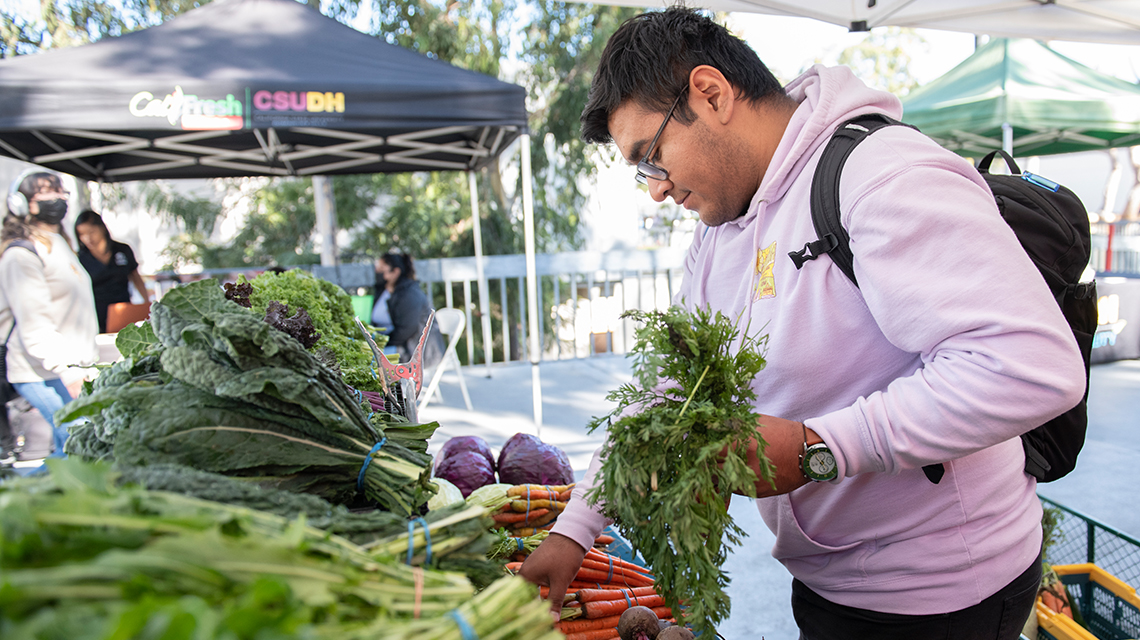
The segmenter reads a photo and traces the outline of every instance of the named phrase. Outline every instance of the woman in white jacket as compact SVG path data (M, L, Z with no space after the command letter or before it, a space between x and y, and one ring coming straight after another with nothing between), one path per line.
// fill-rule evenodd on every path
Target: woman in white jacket
M67 386L81 381L84 372L71 367L92 365L96 360L98 352L95 340L98 326L90 279L62 232L61 223L67 212L67 194L58 175L46 172L23 173L12 185L7 198L8 209L0 236L0 330L7 346L6 364L8 381L53 426L54 456L63 457L67 430L54 423L53 413L73 398Z

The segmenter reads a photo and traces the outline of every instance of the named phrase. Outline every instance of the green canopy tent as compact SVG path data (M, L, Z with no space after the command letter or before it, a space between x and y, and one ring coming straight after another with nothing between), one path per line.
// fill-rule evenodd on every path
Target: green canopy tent
M915 126L947 148L965 156L978 156L998 148L1025 157L1140 145L1140 86L1098 72L1058 53L1036 40L999 38L991 40L948 73L910 93L903 101L905 121Z

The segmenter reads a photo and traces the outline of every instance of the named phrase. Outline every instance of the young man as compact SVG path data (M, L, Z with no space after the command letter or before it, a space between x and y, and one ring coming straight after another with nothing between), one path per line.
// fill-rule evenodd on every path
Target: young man
M1041 277L999 215L985 182L969 164L909 127L887 127L861 143L846 163L839 197L844 225L851 237L858 288L827 259L813 260L797 270L787 254L816 238L808 205L813 172L826 141L842 122L869 111L902 117L896 97L867 88L846 68L815 67L783 88L748 46L711 20L684 8L635 16L607 43L581 120L586 141L615 144L658 202L670 198L701 217L676 303L719 310L768 333L767 367L753 382L762 418L757 428L778 471L776 492L761 482L758 509L777 538L772 553L794 575L792 607L803 638L1016 638L1030 613L1040 577L1041 511L1018 436L1077 404L1084 392L1084 368L1072 335ZM521 567L525 578L550 586L553 611L604 519L583 499L598 467L596 458L552 534ZM936 485L921 467L943 462L945 474Z

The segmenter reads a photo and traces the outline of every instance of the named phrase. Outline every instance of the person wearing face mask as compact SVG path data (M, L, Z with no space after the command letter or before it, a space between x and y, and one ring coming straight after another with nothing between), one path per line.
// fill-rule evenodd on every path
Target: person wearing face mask
M382 328L390 326L388 346L395 348L402 362L408 362L414 354L432 309L431 303L426 294L417 282L412 258L404 253L389 252L376 261L377 294L372 316L373 325ZM422 367L426 370L436 366L442 358L445 346L442 334L434 323L423 348Z
M77 217L74 227L79 244L78 256L81 263L91 277L100 332L106 332L109 305L131 301L128 284L132 284L146 302L150 301L145 283L138 271L138 263L130 246L113 240L101 216L95 211L85 210Z
M0 239L0 332L6 340L7 379L18 393L37 409L53 428L54 457L63 457L67 430L53 422L53 414L76 395L87 372L84 368L96 362L98 355L96 340L98 325L90 278L63 233L61 223L67 213L68 196L58 175L43 171L24 173L10 186Z

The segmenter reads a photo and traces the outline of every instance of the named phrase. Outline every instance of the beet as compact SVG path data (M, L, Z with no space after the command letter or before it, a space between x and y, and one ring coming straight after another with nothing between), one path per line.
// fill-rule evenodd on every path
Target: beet
M621 640L653 640L658 637L660 628L657 615L649 608L641 605L631 607L621 614L617 628Z
M656 640L694 640L695 636L690 630L685 627L677 625L673 625L662 630L658 635Z

